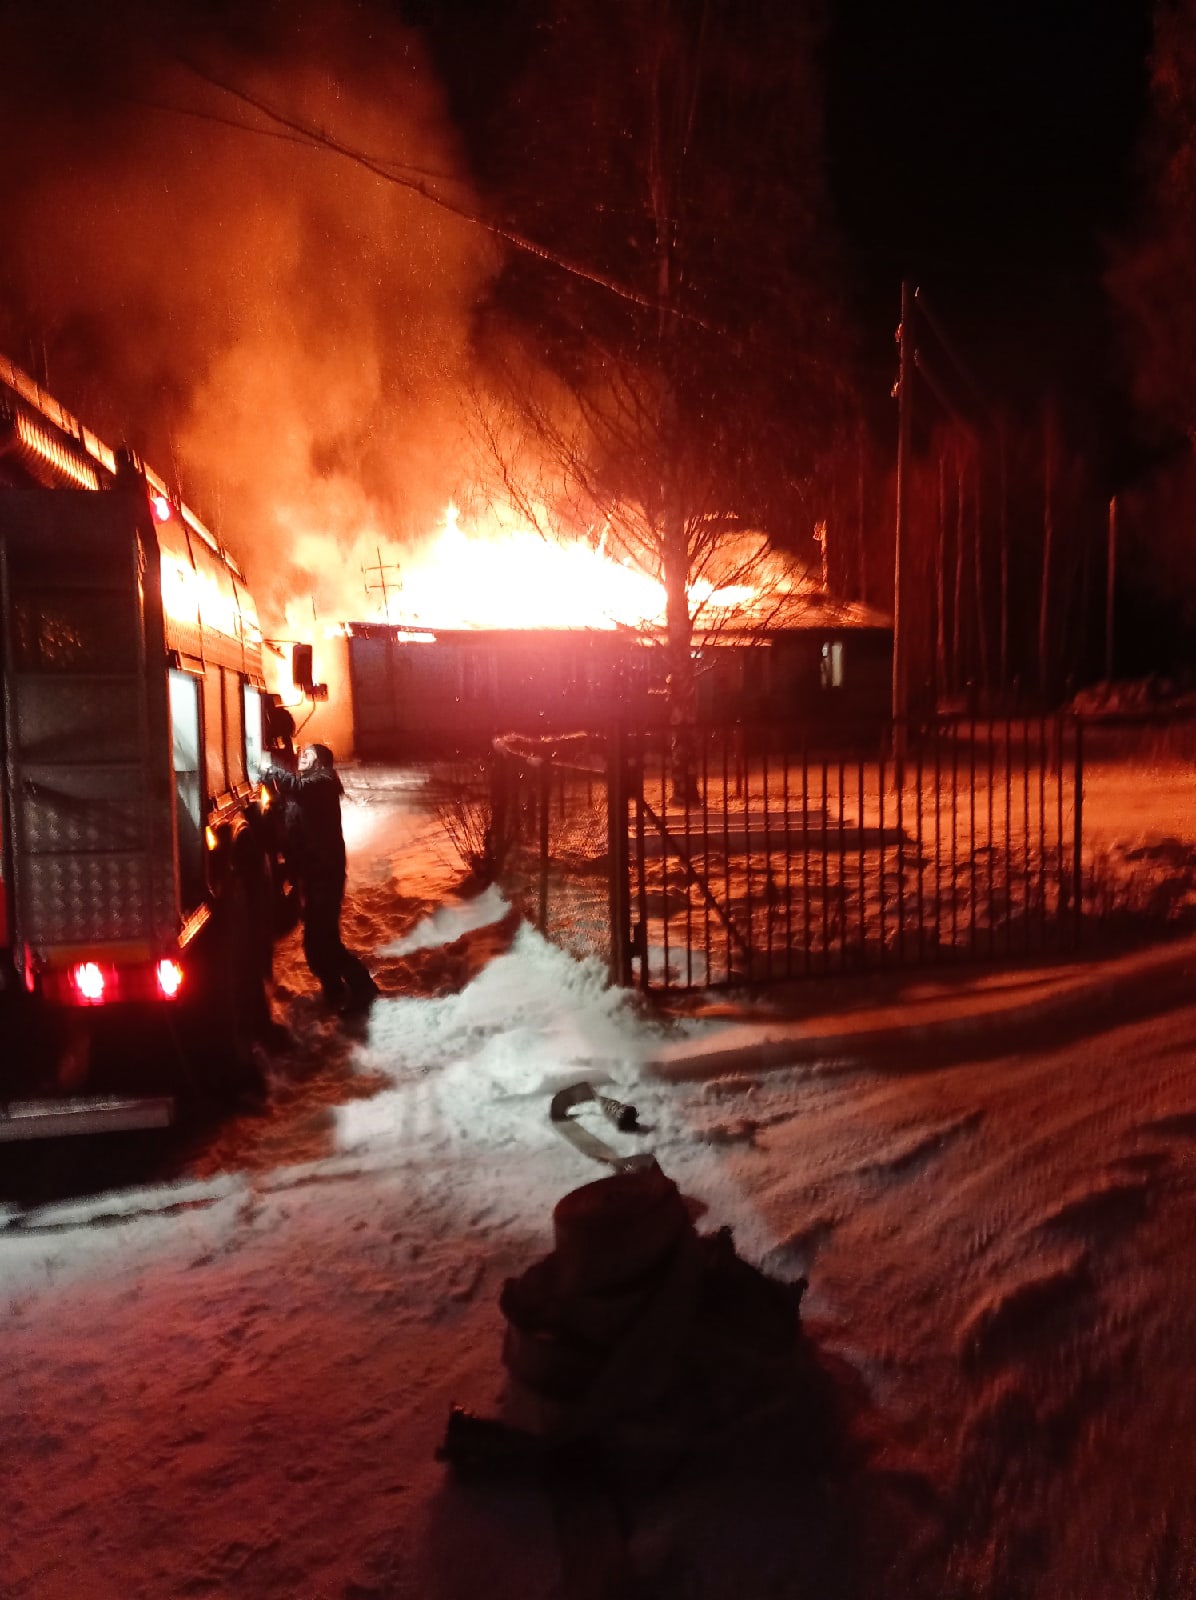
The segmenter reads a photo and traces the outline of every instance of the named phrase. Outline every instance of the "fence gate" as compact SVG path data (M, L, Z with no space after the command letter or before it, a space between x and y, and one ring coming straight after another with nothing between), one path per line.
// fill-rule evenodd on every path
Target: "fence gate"
M627 927L627 918L615 909L626 900L628 837L625 825L620 837L612 824L617 812L607 803L611 752L620 741L582 734L549 738L510 735L495 740L485 800L492 836L498 843L499 879L510 900L545 937L580 957L598 957L617 982L631 981L625 959L616 956L614 929Z
M810 744L800 727L695 727L681 740L664 730L612 737L609 751L611 782L610 830L612 974L655 991L763 984L807 975L1029 955L1073 949L1079 937L1082 902L1082 729L1075 718L1039 718L945 719L886 737L886 748L903 752L898 761L843 729L835 746Z

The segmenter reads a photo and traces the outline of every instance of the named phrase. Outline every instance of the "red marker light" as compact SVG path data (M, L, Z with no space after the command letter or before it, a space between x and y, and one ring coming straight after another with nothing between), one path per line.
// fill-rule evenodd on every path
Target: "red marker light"
M171 999L177 996L183 982L183 970L178 962L164 957L157 965L156 973L159 992L165 998Z
M150 500L154 515L158 522L163 523L170 519L171 513L170 503L166 496L161 494L152 494Z
M99 1004L103 1002L105 989L105 976L101 968L94 962L86 962L73 967L71 975L72 981L81 1001L88 1004Z

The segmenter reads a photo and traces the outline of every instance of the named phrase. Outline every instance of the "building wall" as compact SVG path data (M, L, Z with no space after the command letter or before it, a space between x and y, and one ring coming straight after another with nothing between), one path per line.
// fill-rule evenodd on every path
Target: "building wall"
M356 753L363 759L385 759L458 748L480 748L501 733L544 734L602 730L619 714L631 725L660 725L667 717L661 653L618 634L523 632L436 635L434 642L409 642L395 637L395 630L354 631L348 642ZM812 728L878 721L889 712L891 635L884 629L795 632L752 644L720 645L705 650L697 661L699 716L721 721L808 722Z

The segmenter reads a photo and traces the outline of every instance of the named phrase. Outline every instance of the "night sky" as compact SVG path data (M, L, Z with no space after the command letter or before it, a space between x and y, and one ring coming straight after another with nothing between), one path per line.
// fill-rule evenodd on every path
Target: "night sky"
M874 280L908 271L956 295L969 286L985 297L1090 263L1095 232L1119 221L1129 198L1133 148L1143 109L1150 8L1140 0L1034 0L987 6L934 0L884 8L854 0L837 0L828 45L828 151L831 179L844 228Z
M1107 241L1133 220L1140 190L1138 145L1145 114L1152 8L1148 0L919 0L887 5L870 0L828 0L823 70L828 189L845 251L848 301L861 326L871 378L883 400L889 389L902 276L919 285L994 398L1031 401L1047 386L1096 406L1105 422L1119 423L1117 363L1100 282ZM454 109L466 131L483 141L490 118L501 115L504 76L518 71L522 42L549 8L547 0L525 0L501 13L477 0L413 0L402 12L426 28Z
M926 292L985 375L1014 389L1035 387L1045 375L1026 370L1041 358L1056 364L1055 379L1064 385L1075 366L1102 370L1105 354L1100 275L1105 239L1132 220L1136 202L1137 148L1145 111L1151 9L1145 0L1014 0L990 5L935 0L885 7L858 0L835 0L827 53L827 150L831 188L851 260L858 305L870 321L887 300L896 323L900 279L907 274Z

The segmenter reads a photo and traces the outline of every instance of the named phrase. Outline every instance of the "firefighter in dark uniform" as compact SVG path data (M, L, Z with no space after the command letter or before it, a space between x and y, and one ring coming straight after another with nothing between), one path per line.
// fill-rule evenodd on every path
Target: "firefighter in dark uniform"
M296 773L274 765L266 779L294 810L297 826L288 849L290 867L297 877L302 904L304 957L329 1004L341 1012L364 1011L379 991L362 961L344 946L340 932L340 918L346 879L346 859L341 814L343 788L329 747L318 743L304 747L299 756Z
M296 768L296 755L294 743L296 728L294 718L289 709L283 705L279 696L271 694L265 702L265 720L267 749L274 764L293 772Z

